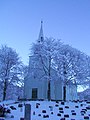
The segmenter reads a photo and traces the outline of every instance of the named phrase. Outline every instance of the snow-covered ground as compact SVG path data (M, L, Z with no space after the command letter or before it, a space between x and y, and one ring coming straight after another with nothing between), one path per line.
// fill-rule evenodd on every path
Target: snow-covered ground
M17 109L15 110L11 110L11 113L7 115L7 117L3 120L20 120L20 118L24 118L24 114L25 104L31 104L31 120L64 120L64 119L60 119L62 118L66 118L65 119L66 120L90 120L90 107L90 102L86 103L88 102L63 102L47 101L36 101L20 102L15 104L13 101L7 101L3 103L6 104L9 109L11 105L12 106L13 106ZM22 104L24 106L22 107L18 107L18 104ZM87 116L89 117L88 119L86 119L84 118ZM2 101L1 104L3 104Z

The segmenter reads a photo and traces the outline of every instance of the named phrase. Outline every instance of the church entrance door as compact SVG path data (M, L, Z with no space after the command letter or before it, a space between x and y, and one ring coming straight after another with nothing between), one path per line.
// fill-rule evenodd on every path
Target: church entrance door
M37 98L38 89L37 88L33 88L32 91L32 99L37 99Z

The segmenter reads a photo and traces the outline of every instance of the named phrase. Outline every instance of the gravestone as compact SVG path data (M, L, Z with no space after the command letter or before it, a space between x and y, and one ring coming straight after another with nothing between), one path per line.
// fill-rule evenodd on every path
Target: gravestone
M79 106L75 106L75 108L79 108Z
M46 113L46 110L42 110L42 113Z
M67 114L64 115L65 118L69 118L69 115Z
M59 111L59 113L64 113L64 111Z
M85 108L88 110L90 110L90 106L89 106Z
M49 118L49 115L43 115L43 118Z
M72 113L72 115L76 115L76 113Z
M38 114L38 116L41 116L41 114Z
M36 108L39 108L39 106L40 105L36 104Z
M20 120L24 120L24 118L20 118Z
M60 105L56 104L55 107L58 107Z
M63 100L61 103L61 105L64 105L65 104Z
M71 110L71 112L75 112L75 110Z
M31 120L31 105L29 104L25 104L25 120Z
M69 106L65 106L65 108L69 109Z
M57 116L61 116L60 112L59 114L58 112Z
M89 120L89 117L88 116L84 116L84 120Z
M90 102L88 101L85 103L90 104Z
M59 107L59 110L63 110L63 108L61 107Z
M53 114L53 112L50 113Z
M53 111L53 107L51 105L50 110L51 111Z

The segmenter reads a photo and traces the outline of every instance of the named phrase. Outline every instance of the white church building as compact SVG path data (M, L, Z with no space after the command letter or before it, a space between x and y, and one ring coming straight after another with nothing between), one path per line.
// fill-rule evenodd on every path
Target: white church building
M59 78L55 77L57 76L56 74L58 73L55 73L53 69L51 72L51 73L53 80L50 81L49 82L47 78L41 76L45 73L42 72L44 72L42 66L41 64L40 66L40 62L41 62L39 58L37 59L39 60L35 62L37 63L33 63L33 59L35 59L34 56L30 56L29 59L29 67L27 76L25 77L24 88L24 98L29 99L34 99L34 100L38 99L42 99L47 100L48 98L48 84L50 84L50 99L53 100L77 100L77 87L73 84L68 85L64 86L65 85L61 82L63 81L57 80ZM43 33L42 23L41 21L41 25L38 41L41 42L42 40L43 38L44 40ZM39 67L38 65L39 62Z

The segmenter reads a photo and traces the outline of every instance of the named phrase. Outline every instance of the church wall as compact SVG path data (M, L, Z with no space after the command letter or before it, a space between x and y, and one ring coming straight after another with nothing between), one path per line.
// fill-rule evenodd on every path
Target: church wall
M29 56L29 66L27 78L25 78L24 91L24 97L27 98L32 99L32 90L33 88L33 93L37 94L37 99L47 99L48 83L48 81L44 78L41 77L45 75L45 70L44 72L42 64L41 59L36 52L34 57L34 54L33 56ZM77 99L77 88L73 85L69 86L71 85L66 86L66 89L60 80L59 82L58 80L58 76L56 71L53 69L50 70L51 74L51 77L52 79L50 87L51 93L51 99L56 100L62 100L66 98L66 100L73 100ZM42 25L42 21L41 23L41 27L39 37L37 41L37 42L41 44L42 43L44 39ZM42 56L42 58L44 61L45 66L49 66L47 59L45 56ZM66 95L66 96L64 95L65 93ZM57 81L55 81L56 79Z
M61 81L51 81L51 99L58 100L62 100L63 98L63 93L62 95L63 92L62 91L63 87L62 89L62 85Z
M28 91L27 90L27 78L24 78L24 96L22 97L26 98L27 96Z
M24 92L24 97L30 99L32 99L32 90L33 88L37 88L38 89L38 93L37 97L39 97L36 99L47 99L48 84L48 81L46 80L38 80L34 79L30 80L28 77L25 82L25 84L24 89L25 87ZM63 91L64 93L63 88L63 83L62 85L61 81L51 81L51 87L50 85L51 89L51 99L56 100L63 100ZM77 100L77 89L75 85L70 85L66 86L66 100Z
M77 100L77 87L74 85L68 85L66 90L67 90L66 96L66 100Z
M71 97L70 90L70 86L66 86L66 100L72 100Z
M29 99L32 99L32 90L33 88L37 88L38 92L37 93L37 99L47 99L47 81L45 80L40 80L40 81L35 79L33 80L28 79L26 83L25 84L25 89L24 93L25 95L24 96Z
M48 85L48 81L47 80L43 80L42 83L42 89L43 87L42 92L42 97L45 99L47 99L47 95Z
M72 99L73 100L77 100L77 87L75 85L71 85L73 86L69 88L71 88L70 91Z

